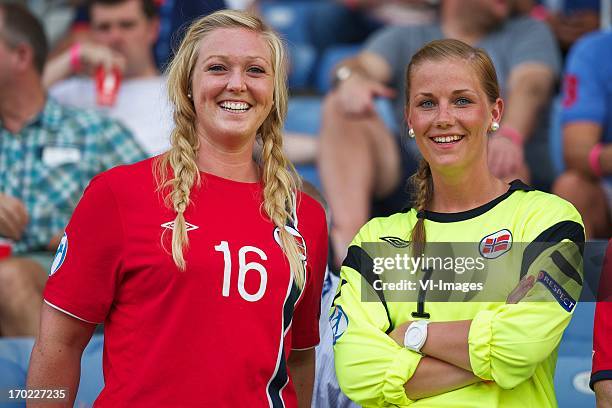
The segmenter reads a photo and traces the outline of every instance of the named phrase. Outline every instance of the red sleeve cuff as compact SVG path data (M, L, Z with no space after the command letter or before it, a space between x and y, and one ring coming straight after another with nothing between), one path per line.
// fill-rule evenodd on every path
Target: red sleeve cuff
M71 302L66 301L59 296L55 296L50 290L45 290L44 297L44 302L53 308L77 319L88 323L97 324L102 324L105 319L106 318L98 316L90 311L86 311Z

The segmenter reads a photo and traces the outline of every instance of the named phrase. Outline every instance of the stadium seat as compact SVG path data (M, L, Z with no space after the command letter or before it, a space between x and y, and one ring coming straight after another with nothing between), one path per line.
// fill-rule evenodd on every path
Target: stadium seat
M396 120L393 106L390 100L385 98L378 98L375 102L375 108L377 112L380 117L392 134L399 135L400 130L398 122ZM408 135L401 135L402 137L406 137Z
M9 398L8 390L18 390L25 389L26 381L26 371L18 364L10 359L0 358L0 407L26 407L24 400L18 401L11 401Z
M593 323L595 303L591 302L584 302L577 305L570 323L565 331L559 348L557 364L555 374L555 391L560 408L595 406L594 395L588 385L592 360L592 349Z
M592 302L598 298L599 286L605 252L608 244L608 240L588 240L584 248L584 283L581 298L581 302ZM604 298L611 295L603 291L599 294Z
M569 325L565 330L561 346L563 349L563 342L572 342L576 341L588 343L592 343L593 333L593 326L595 303L593 302L584 302L577 305ZM589 345L587 352L589 357L592 349ZM574 350L569 353L575 355L575 353L580 351Z
M332 76L334 67L342 60L355 55L360 51L361 47L360 45L340 45L328 48L323 54L320 59L320 61L316 70L316 87L319 92L323 94L327 93L332 88Z
M321 113L322 97L292 97L289 101L288 108L288 112L285 124L285 130L288 131L309 134L314 137L318 137L321 123ZM375 105L377 112L393 133L398 132L398 127L394 117L392 105L389 100L380 98L376 101ZM316 167L312 165L302 165L297 167L298 173L306 180L310 182L320 190L321 184Z
M3 398L3 390L13 388L24 388L29 364L29 359L34 342L33 338L0 338L0 398ZM103 345L103 338L102 334L95 334L83 352L81 363L81 376L78 394L75 400L75 407L91 406L103 387L102 355ZM6 401L0 400L0 407L22 407L26 404L5 405Z
M285 124L285 129L288 131L298 132L312 134L318 134L321 120L321 111L322 97L313 96L311 97L293 97L289 100L287 117Z
M587 407L595 407L595 397L588 384L590 379L591 359L589 353L589 357L575 357L563 355L558 358L556 367L554 383L555 383L555 391L558 403L560 408Z
M289 54L290 67L288 80L290 89L294 91L310 88L312 73L316 63L317 57L317 51L310 41L310 32L309 23L313 9L316 5L308 1L295 1L291 2L263 2L260 7L263 18L278 32L286 42Z
M313 7L312 3L308 1L296 1L292 2L262 2L260 9L262 16L267 23L283 36L283 38L291 44L310 44L309 27L309 21Z
M285 124L285 130L293 132L297 132L311 135L318 138L320 123L320 114L322 99L319 97L294 97L289 100L288 112ZM301 165L296 168L301 177L314 185L317 189L321 190L321 183L317 171L316 166L312 165Z
M294 97L290 98L288 106L288 112L284 128L288 131L300 132L312 134L318 134L320 127L322 98L317 96L309 97ZM375 106L377 112L385 123L390 129L394 133L398 132L398 126L395 119L392 105L390 101L384 98L376 99Z
M289 65L288 84L291 91L302 90L310 88L312 73L315 66L317 57L315 48L313 46L306 44L291 44L288 46L289 58Z
M81 361L81 378L75 404L75 406L91 406L101 391L104 385L102 364L103 344L103 334L94 335L85 349Z
M35 340L32 338L20 337L22 338L0 337L0 358L12 361L23 368L25 372L28 366L32 348Z
M25 401L10 401L5 398L7 389L25 389L27 373L31 351L34 341L32 338L14 338L2 337L0 340L0 407L26 407Z

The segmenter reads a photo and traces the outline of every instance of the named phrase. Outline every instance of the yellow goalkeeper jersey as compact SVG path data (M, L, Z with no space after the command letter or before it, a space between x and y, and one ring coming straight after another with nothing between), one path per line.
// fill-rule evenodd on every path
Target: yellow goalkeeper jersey
M335 364L339 384L348 397L365 407L411 406L418 407L557 407L553 382L558 347L564 330L569 322L582 288L582 257L584 230L580 216L572 205L556 196L532 189L516 180L504 195L480 207L461 213L423 212L427 242L419 265L413 256L409 263L401 255L410 252L410 234L417 220L417 212L413 209L384 218L376 218L367 223L353 240L341 270L341 282L329 315L334 337ZM468 340L471 367L474 374L485 381L442 394L413 401L406 396L404 385L414 373L423 355L397 345L387 334L403 322L425 318L433 322L472 320ZM518 304L506 304L506 297L525 275L533 275L536 279L533 287ZM433 259L433 266L423 267Z

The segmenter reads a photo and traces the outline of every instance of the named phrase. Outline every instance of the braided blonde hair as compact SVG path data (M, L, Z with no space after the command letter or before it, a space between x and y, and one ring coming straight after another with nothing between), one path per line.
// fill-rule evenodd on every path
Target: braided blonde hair
M476 74L485 93L490 102L494 103L500 96L499 84L494 66L488 54L482 49L473 47L461 41L452 39L434 40L427 44L414 54L406 70L405 80L406 88L405 102L408 109L410 102L411 75L417 65L427 61L439 61L453 59L467 61ZM417 212L417 222L413 228L411 236L413 256L417 257L423 253L426 242L426 234L424 224L424 212L433 199L433 181L430 167L426 160L422 160L417 171L411 178L411 182L415 191L414 206Z
M412 176L410 181L413 186L413 191L415 191L414 206L417 213L417 222L413 228L411 236L412 248L412 253L413 257L420 257L424 250L426 240L426 236L424 224L424 212L433 197L433 181L431 175L431 170L427 161L421 159L417 172Z
M286 51L278 35L257 17L244 11L222 10L196 20L188 29L175 56L168 69L168 90L170 100L174 107L174 128L171 135L171 149L157 160L155 170L160 191L170 190L165 197L167 205L176 212L172 237L172 257L178 269L185 270L186 266L183 251L189 245L184 216L184 212L190 204L190 191L193 185L201 183L200 174L196 163L199 141L195 127L197 119L193 103L189 96L194 66L197 61L200 42L212 31L223 28L241 28L251 30L261 35L270 47L274 72L274 86L273 105L270 112L258 130L263 146L261 161L263 186L263 210L278 229L281 246L289 262L296 285L301 288L305 285L305 265L301 256L304 250L293 235L284 227L288 224L297 226L295 217L296 195L300 182L293 166L282 151L282 127L287 112L288 94L286 85L287 73ZM171 179L167 173L170 166L174 172Z

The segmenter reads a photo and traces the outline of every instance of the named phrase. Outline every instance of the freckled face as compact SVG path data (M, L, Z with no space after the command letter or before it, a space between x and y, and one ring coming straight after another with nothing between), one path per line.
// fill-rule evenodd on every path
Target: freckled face
M467 61L456 59L438 61L426 61L416 66L411 74L409 104L406 110L409 126L413 128L419 149L433 170L445 172L450 171L459 171L464 168L474 165L482 160L486 161L487 131L493 120L499 121L501 117L502 102L499 98L494 104L489 101L476 74Z
M197 118L197 128L201 136L224 143L234 144L237 140L254 140L258 130L270 112L273 106L274 76L271 51L268 44L262 36L250 30L240 28L216 29L201 40L199 53L192 79L192 95Z

